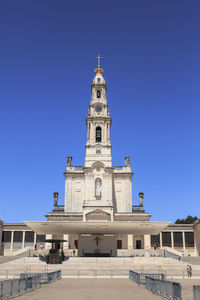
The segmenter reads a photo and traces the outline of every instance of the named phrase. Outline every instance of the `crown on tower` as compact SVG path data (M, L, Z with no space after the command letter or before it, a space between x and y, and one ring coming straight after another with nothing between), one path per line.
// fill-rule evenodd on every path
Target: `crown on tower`
M99 66L93 71L97 74L103 74L104 70Z

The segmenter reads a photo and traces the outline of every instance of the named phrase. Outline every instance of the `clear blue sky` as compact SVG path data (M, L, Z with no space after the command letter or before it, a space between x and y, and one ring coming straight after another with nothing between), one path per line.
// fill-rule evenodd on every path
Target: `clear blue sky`
M96 65L96 55L100 54L104 57L103 64L104 74L108 87L107 97L113 122L111 132L113 165L124 165L124 156L130 155L134 174L133 183L133 204L138 204L138 192L145 192L144 206L152 216L152 220L173 221L185 217L189 214L200 216L200 91L199 87L200 69L200 2L192 0L146 0L116 1L17 0L0 1L0 142L0 218L7 222L21 222L25 220L45 220L44 215L53 208L53 191L59 191L61 205L64 199L64 173L67 156L73 156L73 165L84 165L86 134L85 119L90 101L90 85L94 76L93 72Z

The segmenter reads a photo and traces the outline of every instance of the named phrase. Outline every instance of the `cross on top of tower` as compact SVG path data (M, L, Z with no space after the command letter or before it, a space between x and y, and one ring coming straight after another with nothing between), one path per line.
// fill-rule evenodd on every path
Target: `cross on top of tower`
M100 60L104 58L99 55L96 57L98 61L98 67L100 67Z

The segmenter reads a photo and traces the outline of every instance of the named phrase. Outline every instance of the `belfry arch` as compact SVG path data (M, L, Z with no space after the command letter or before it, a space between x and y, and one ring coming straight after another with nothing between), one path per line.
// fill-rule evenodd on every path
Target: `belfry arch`
M96 141L97 143L102 142L102 130L100 126L97 126L96 129Z

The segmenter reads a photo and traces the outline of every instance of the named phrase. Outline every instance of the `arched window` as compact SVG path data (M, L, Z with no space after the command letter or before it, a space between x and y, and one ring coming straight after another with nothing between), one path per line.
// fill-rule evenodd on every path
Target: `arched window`
M97 98L101 98L101 91L99 90L97 90Z
M97 143L101 142L101 127L96 127L96 142L99 142Z

